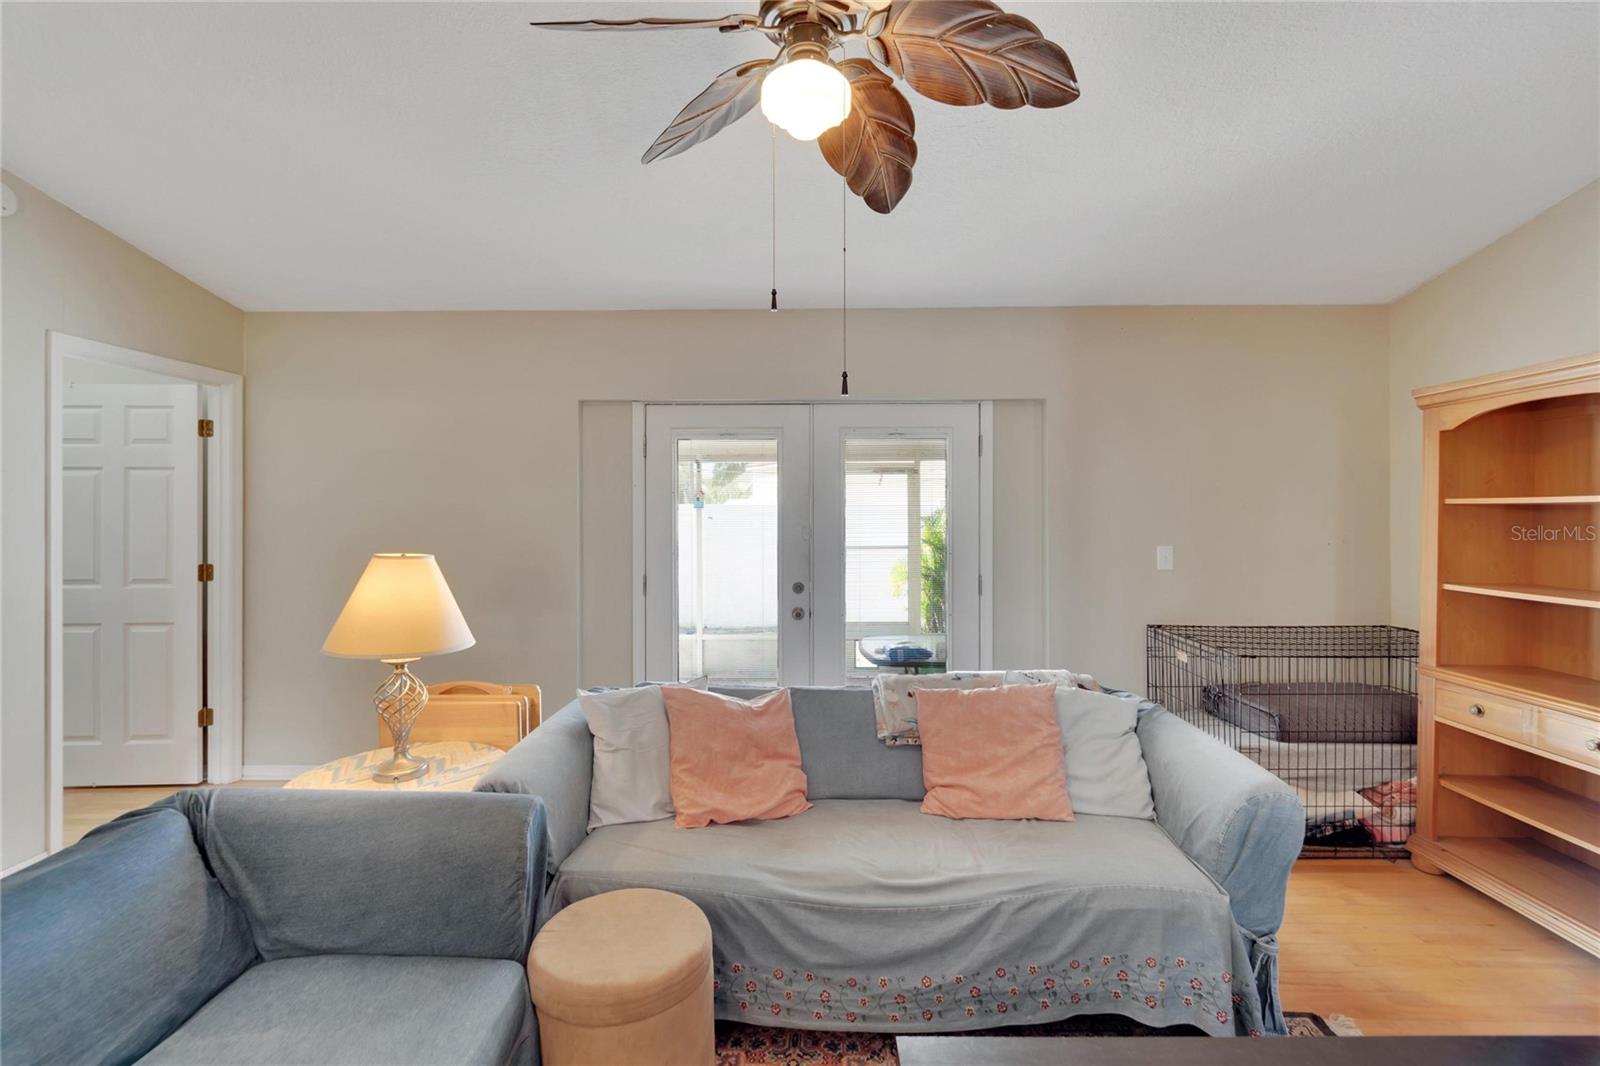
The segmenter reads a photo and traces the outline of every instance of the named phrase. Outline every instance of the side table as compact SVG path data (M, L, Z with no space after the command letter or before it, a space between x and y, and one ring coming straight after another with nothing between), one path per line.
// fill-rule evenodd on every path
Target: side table
M392 748L381 748L344 757L300 774L286 784L286 788L313 789L405 790L471 791L477 780L488 767L504 755L504 750L485 744L462 741L439 741L411 745L411 755L426 762L428 769L422 776L402 782L380 783L372 779L372 771L391 756Z

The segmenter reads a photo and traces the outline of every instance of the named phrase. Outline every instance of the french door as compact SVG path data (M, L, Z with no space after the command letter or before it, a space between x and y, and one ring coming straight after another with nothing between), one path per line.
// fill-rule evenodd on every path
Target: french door
M981 545L987 538L981 513L978 404L820 404L702 405L670 404L644 406L641 557L642 669L649 680L708 678L713 685L865 684L875 672L981 667Z

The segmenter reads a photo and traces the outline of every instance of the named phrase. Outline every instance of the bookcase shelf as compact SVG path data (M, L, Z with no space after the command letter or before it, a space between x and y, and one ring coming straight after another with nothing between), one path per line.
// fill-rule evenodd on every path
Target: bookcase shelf
M1600 591L1587 589L1523 585L1445 583L1441 586L1446 591L1532 602L1600 609Z
M1441 665L1427 670L1432 676L1540 704L1600 716L1600 680L1536 667L1493 665Z
M1438 779L1442 787L1595 854L1600 854L1600 803L1556 787L1534 778L1493 775L1461 775L1445 774Z
M1412 852L1423 855L1457 878L1534 919L1593 954L1600 954L1600 871L1569 858L1531 839L1514 837L1451 837L1418 841Z
M1446 498L1443 502L1447 505L1492 506L1516 506L1520 505L1541 506L1600 504L1600 495L1543 495L1539 496L1464 497Z
M1600 550L1592 531L1600 524L1600 354L1415 391L1424 429L1417 821L1408 846L1419 871L1449 874L1598 956L1600 951L1600 615Z

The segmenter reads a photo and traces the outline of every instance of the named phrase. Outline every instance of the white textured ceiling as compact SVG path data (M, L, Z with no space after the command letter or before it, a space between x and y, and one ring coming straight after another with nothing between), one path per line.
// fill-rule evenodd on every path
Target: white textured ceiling
M754 0L706 4L4 4L3 11L3 163L8 169L245 309L660 308L765 306L769 271L769 127L757 113L684 155L642 167L638 156L683 103L726 67L773 50L760 35L706 32L573 35L528 30L529 17L714 14L755 9ZM1600 175L1600 8L1593 4L1127 4L1009 3L1069 50L1084 89L1081 101L1056 111L948 108L912 94L921 152L911 193L891 217L850 208L852 305L913 306L1386 302L1392 300ZM786 306L836 306L841 186L814 147L779 138L779 281Z

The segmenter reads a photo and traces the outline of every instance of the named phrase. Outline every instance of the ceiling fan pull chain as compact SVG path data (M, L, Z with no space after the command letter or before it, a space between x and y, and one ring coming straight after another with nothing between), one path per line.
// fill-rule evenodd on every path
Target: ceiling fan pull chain
M771 287L770 310L775 313L778 309L776 278L777 234L776 228L777 206L776 174L777 162L776 154L777 136L776 126L769 126L771 137Z
M847 226L848 182L841 174L841 367L841 396L849 396L848 369L848 278L847 257L848 247Z

